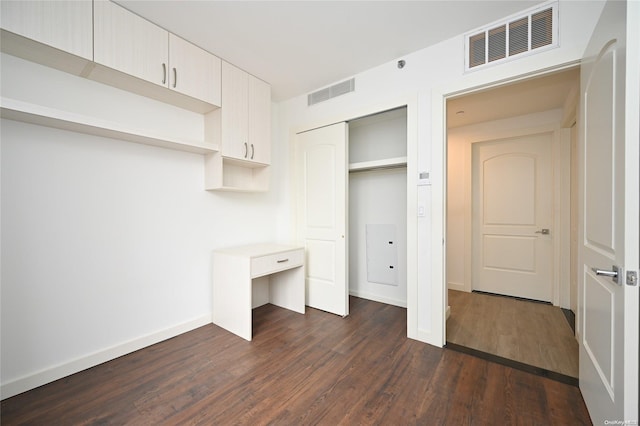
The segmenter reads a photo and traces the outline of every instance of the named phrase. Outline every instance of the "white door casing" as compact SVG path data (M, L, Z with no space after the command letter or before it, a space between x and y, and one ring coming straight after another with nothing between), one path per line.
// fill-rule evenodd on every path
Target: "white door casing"
M637 272L639 251L638 216L638 63L625 63L627 38L628 21L637 26L639 14L637 2L608 1L587 48L581 71L581 114L578 165L579 169L579 203L580 213L579 246L579 319L581 323L579 342L579 376L580 388L594 424L638 421L638 287L625 284L627 270ZM617 284L611 278L598 274L593 268L612 270L613 265L620 268ZM626 12L628 5L636 17L627 20ZM627 80L629 69L636 76Z
M552 199L553 195L551 159L553 132L543 133L473 144L472 164L473 224L472 286L475 290L545 301L553 301L553 254ZM550 230L548 234L542 233L544 229Z
M298 221L296 241L306 248L306 302L308 306L343 316L348 315L349 311L347 279L348 275L347 242L347 176L348 172L347 153L348 125L344 122L297 134L295 142L295 163L297 167L297 211Z

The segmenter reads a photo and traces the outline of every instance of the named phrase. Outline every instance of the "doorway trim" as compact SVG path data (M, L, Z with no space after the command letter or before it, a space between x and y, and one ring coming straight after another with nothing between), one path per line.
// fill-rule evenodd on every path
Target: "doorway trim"
M440 334L440 346L444 346L446 342L447 283L446 264L446 257L447 243L446 238L447 172L447 138L446 121L447 99L469 94L538 77L579 66L579 61L575 60L526 73L481 83L476 80L464 82L458 82L433 88L431 100L431 110L432 126L431 130L432 150L432 158L441 160L432 162L433 181L441 183L432 186L432 218L431 254L433 261L433 268L431 272L431 278L434 303L431 304L434 319L433 328L438 330Z
M418 173L418 94L411 94L406 96L395 98L369 104L332 116L289 128L289 165L290 177L296 176L299 166L295 161L296 145L296 134L341 122L346 122L398 108L407 107L407 113L407 252L407 337L429 343L439 341L439 336L433 337L429 331L421 330L418 323L419 317L418 308L429 311L430 305L419 306L419 280L425 281L429 277L421 270L418 262L419 250L418 241L424 230L424 224L420 225L415 213L418 209L418 189L415 183ZM297 226L296 202L295 197L290 197L290 235L297 236ZM290 194L296 193L297 188L295 179L290 179Z

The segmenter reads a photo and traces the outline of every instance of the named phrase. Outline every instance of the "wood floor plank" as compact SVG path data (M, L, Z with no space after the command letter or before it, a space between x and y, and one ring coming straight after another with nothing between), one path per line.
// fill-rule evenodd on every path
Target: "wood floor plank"
M447 322L447 341L453 343L572 377L578 377L578 344L573 332L560 308L545 304L492 295L448 290L451 314Z
M254 309L254 339L248 342L214 325L209 325L3 401L0 406L1 424L66 425L210 425L214 424L267 425L397 425L590 424L588 413L577 388L457 352L434 347L406 338L406 309L352 297L349 317L343 318L313 309L302 315L269 305Z

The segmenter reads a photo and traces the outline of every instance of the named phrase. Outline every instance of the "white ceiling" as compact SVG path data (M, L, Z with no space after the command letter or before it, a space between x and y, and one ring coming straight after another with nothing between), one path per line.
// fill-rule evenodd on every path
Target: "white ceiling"
M451 128L491 121L528 114L562 108L573 90L579 90L579 68L574 68L568 70L483 91L452 99L447 102L447 127Z
M540 3L540 0L490 0L370 1L226 1L162 0L116 0L119 4L270 83L274 100L279 101L307 93L381 64L492 22Z

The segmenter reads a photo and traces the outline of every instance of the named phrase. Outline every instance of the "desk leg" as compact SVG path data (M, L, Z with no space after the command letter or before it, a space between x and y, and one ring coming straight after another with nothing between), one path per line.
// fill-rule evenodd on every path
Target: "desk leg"
M247 340L252 340L252 300L250 269L249 259L217 254L213 256L213 323Z

